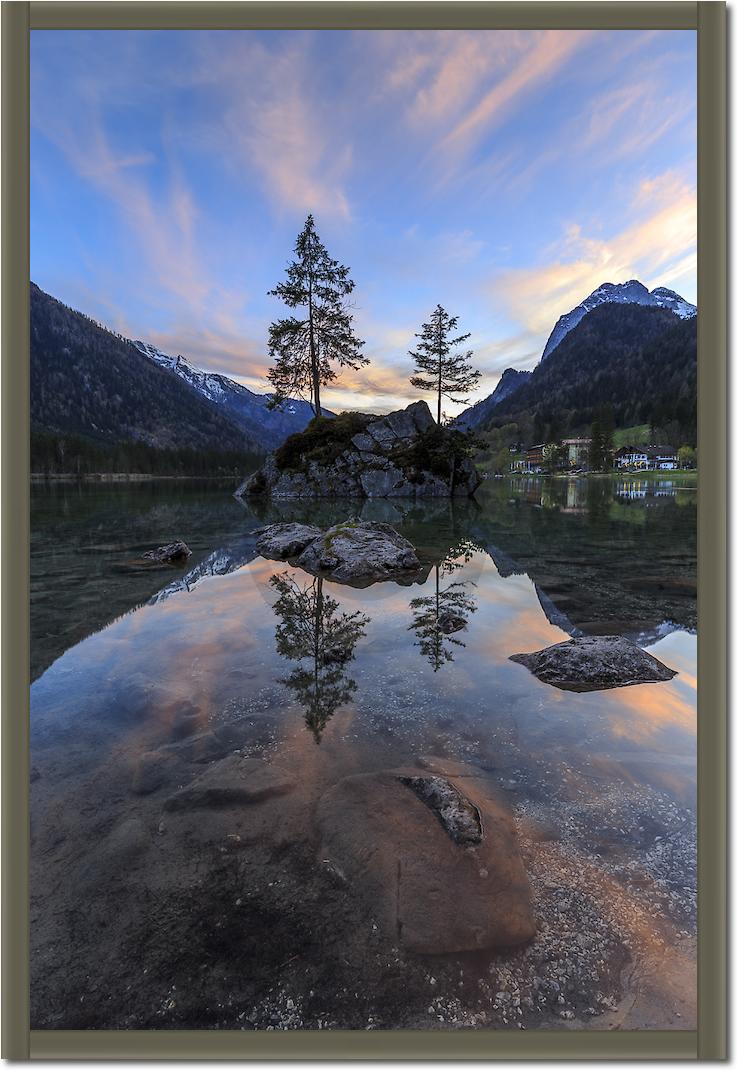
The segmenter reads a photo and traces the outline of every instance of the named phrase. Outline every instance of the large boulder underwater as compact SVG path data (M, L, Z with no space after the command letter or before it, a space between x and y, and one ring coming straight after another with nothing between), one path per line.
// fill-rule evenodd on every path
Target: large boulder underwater
M352 412L343 413L332 419L317 416L304 432L292 435L268 458L260 469L243 482L236 492L236 497L269 496L276 499L327 498L428 498L471 497L481 482L481 477L469 456L471 440L464 432L436 425L426 401L420 401L382 417Z

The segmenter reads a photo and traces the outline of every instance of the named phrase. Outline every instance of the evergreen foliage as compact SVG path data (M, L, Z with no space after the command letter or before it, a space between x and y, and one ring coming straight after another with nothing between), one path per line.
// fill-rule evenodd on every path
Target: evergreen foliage
M377 417L372 415L352 412L344 412L332 419L322 416L316 416L303 432L298 432L288 437L275 453L276 466L283 471L305 471L308 463L313 460L325 465L337 459L344 450L348 448L354 435L365 430L366 425Z
M663 438L669 445L696 444L696 345L697 317L681 320L664 308L623 304L604 304L588 313L545 360L536 367L530 379L495 407L484 429L495 429L516 422L521 442L555 441L563 437L587 434L592 421L600 417L605 406L610 408L614 428L650 424L654 441Z
M456 396L466 394L474 388L481 376L480 372L472 368L470 362L472 351L455 352L455 347L463 344L470 337L468 333L451 338L458 324L458 317L451 317L439 303L427 323L423 324L420 333L415 335L419 340L415 349L408 352L416 364L414 373L410 379L411 384L419 389L430 391L437 394L437 424L441 425L442 413L442 398L446 397L456 404L468 404L468 397Z
M199 449L203 451L262 452L260 441L247 435L174 373L155 364L124 338L108 330L86 316L71 309L31 284L30 303L30 405L32 426L65 437L78 435L110 446L135 443L174 451Z
M320 742L325 725L339 707L351 701L358 684L347 675L346 665L355 658L355 647L371 620L359 611L349 613L339 612L340 604L323 591L323 578L316 578L300 586L292 574L274 574L269 581L278 596L273 609L279 620L275 635L278 654L298 664L284 681L305 709L305 722L312 732L316 743Z
M262 459L262 455L244 451L186 447L176 448L159 448L140 441L127 440L108 442L73 434L60 434L32 427L30 449L30 465L32 474L48 476L69 475L80 477L108 473L160 476L230 477L238 479L258 465Z
M321 415L320 387L337 380L335 365L357 369L370 362L360 353L364 343L354 334L352 316L345 300L355 287L348 268L332 258L316 232L314 219L310 213L296 241L295 258L286 268L286 280L269 293L278 297L290 308L303 310L301 316L292 315L271 324L269 332L269 355L275 362L268 375L273 391L272 407L278 407L291 396L308 399L317 417Z

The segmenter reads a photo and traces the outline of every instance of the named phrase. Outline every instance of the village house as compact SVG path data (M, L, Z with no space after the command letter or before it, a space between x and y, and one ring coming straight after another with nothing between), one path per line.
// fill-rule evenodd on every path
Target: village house
M538 444L529 447L522 456L513 460L510 467L512 471L540 473L543 469L544 461L543 453L545 444Z
M585 466L588 460L589 451L591 442L590 438L563 439L561 445L566 454L567 465L572 468Z
M646 448L641 446L622 446L614 453L614 462L616 467L621 468L647 468L649 459Z
M616 467L624 469L655 470L673 470L677 468L677 456L670 447L652 446L623 446L616 451L614 459Z
M669 447L650 447L648 451L649 463L648 467L661 470L675 470L678 464L675 452Z

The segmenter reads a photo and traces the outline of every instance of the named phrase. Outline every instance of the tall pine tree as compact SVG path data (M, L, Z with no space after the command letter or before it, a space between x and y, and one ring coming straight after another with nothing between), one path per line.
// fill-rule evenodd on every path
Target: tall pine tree
M459 317L451 317L439 303L427 323L423 324L421 332L415 335L419 340L415 350L410 350L410 356L414 359L416 367L410 381L412 385L420 389L431 391L437 394L437 423L441 424L443 395L455 403L468 404L468 398L455 396L473 390L482 372L473 369L470 364L472 351L454 352L456 346L462 345L471 335L450 336L457 327Z
M273 388L272 408L278 407L289 397L300 397L308 399L316 416L321 415L320 387L337 379L336 365L355 369L370 363L360 352L364 342L357 338L353 330L353 317L345 300L355 287L348 268L332 258L318 236L311 213L295 243L295 258L286 268L286 281L279 283L269 294L280 298L289 308L302 310L302 316L292 315L271 324L269 332L269 354L275 362L267 376Z
M588 466L591 471L598 471L602 470L604 463L603 440L602 430L600 421L597 419L592 422L590 435L591 435L589 450Z

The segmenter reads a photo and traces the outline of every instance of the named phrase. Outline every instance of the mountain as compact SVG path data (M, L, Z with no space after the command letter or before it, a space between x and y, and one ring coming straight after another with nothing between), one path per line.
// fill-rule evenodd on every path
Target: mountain
M640 304L607 302L590 311L568 332L546 359L541 361L522 385L498 404L484 424L486 428L518 423L522 441L551 440L568 432L587 428L601 408L610 407L617 427L649 423L659 427L676 422L682 442L696 441L696 316L686 318L666 308Z
M490 416L493 409L513 393L530 378L532 373L528 371L520 371L513 368L506 368L491 395L467 409L454 420L454 428L465 431L472 430L484 424Z
M632 304L657 307L667 309L684 319L693 318L697 312L697 308L673 291L664 287L659 287L650 291L641 282L633 279L621 284L604 283L573 309L559 318L552 331L545 346L541 359L545 361L569 332L593 309L609 303L622 304Z
M291 399L279 410L271 410L267 408L271 395L255 393L224 375L202 371L187 362L182 356L172 357L150 344L142 341L133 341L132 345L157 365L175 374L222 412L235 424L267 448L276 448L291 434L303 430L313 417L311 406L305 401ZM334 416L330 411L323 410L323 415Z
M59 302L31 282L30 297L30 380L31 423L34 430L70 435L80 435L100 443L115 444L129 441L160 449L264 452L264 444L259 435L246 433L227 414L183 380L147 357L134 344Z

